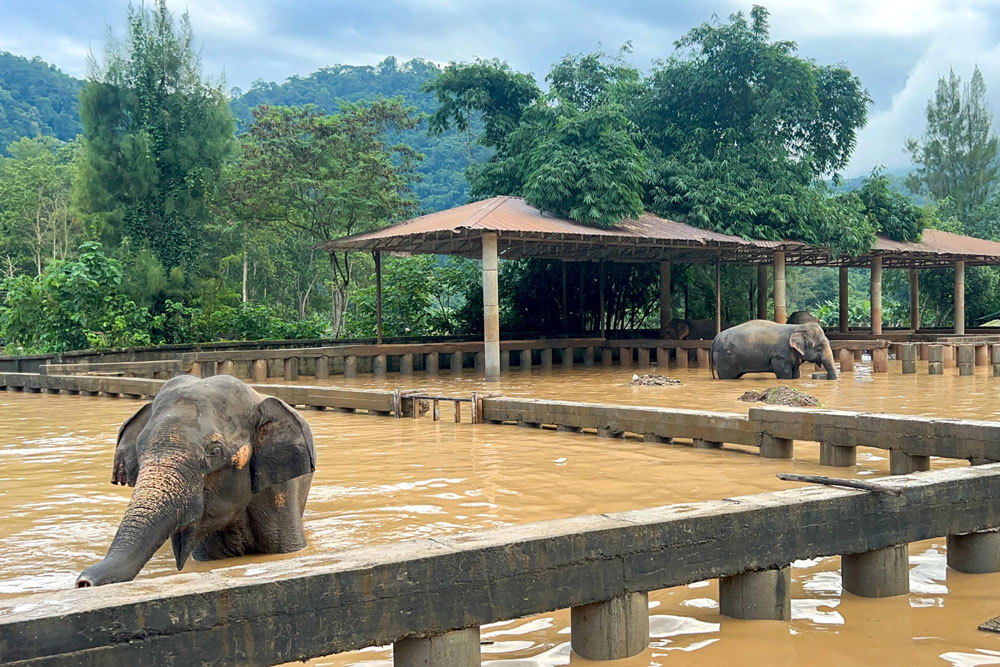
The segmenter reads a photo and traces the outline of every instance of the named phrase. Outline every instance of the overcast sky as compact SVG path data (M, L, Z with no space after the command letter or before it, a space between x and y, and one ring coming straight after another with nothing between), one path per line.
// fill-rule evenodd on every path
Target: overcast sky
M543 77L551 64L565 54L587 52L601 45L609 51L631 40L633 63L647 70L652 60L670 55L673 41L696 24L750 8L752 3L735 0L585 0L506 0L502 2L477 2L473 0L167 0L174 12L189 11L207 74L225 74L227 86L246 88L256 79L280 81L331 64L374 64L390 54L404 60L416 56L442 63L495 56L506 60L516 69ZM867 127L862 131L848 175L862 175L878 164L897 168L909 163L901 148L905 137L922 132L924 108L938 77L953 67L965 80L978 63L994 103L1000 100L1000 0L771 0L762 3L771 11L772 38L796 40L801 54L822 63L844 63L859 76L875 100ZM0 48L20 55L39 56L75 76L85 76L87 52L101 53L108 27L121 36L128 0L0 0Z

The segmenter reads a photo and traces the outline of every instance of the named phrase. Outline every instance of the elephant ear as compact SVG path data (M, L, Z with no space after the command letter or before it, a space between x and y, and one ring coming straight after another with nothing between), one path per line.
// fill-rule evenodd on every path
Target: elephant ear
M805 351L808 346L807 334L803 331L797 331L792 333L789 340L789 346L802 356L805 356Z
M256 493L269 486L283 483L291 479L313 472L315 468L315 449L310 427L295 410L277 398L267 397L258 404L254 449L249 463L252 491Z
M112 484L135 487L138 473L137 448L137 438L148 422L151 411L151 403L147 403L121 425L118 435L113 466Z

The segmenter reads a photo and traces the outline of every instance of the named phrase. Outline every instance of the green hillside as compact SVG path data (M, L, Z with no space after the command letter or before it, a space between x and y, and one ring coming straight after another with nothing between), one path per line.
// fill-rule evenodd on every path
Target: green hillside
M17 139L42 135L54 136L65 141L71 140L81 131L77 107L79 91L83 83L37 57L29 59L6 52L0 51L0 153L5 153L7 146Z

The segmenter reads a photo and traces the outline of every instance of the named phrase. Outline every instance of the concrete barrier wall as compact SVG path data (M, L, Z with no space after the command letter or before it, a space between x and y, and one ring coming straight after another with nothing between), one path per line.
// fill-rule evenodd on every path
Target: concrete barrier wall
M600 612L603 604L632 595L719 577L743 577L785 569L794 560L834 555L875 554L902 546L904 572L906 543L1000 526L1000 465L952 469L878 480L899 495L817 487L512 526L464 535L436 537L338 553L331 563L301 556L259 565L251 577L244 567L162 577L96 588L29 595L0 601L0 661L26 664L126 666L155 663L268 665L418 638L449 636L450 631L573 607L574 648L580 645L588 625L576 622L578 609ZM645 604L629 612L647 618ZM649 640L640 635L639 650ZM608 638L588 637L598 644ZM731 598L722 605L732 611Z

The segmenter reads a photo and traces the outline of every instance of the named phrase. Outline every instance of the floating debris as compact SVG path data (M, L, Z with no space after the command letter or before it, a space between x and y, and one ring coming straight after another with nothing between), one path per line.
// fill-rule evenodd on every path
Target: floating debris
M634 374L632 380L627 386L677 386L682 384L680 380L661 375L653 374L645 374L641 376Z
M762 402L766 404L802 407L811 406L819 406L821 402L815 397L787 386L778 386L759 391L747 391L737 399L746 402Z

